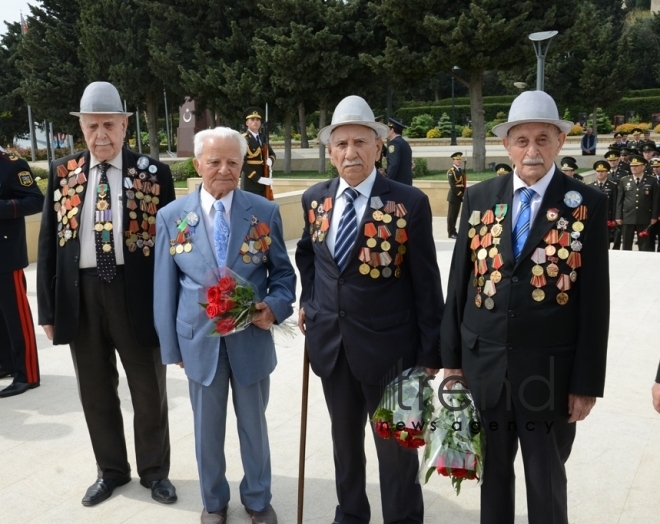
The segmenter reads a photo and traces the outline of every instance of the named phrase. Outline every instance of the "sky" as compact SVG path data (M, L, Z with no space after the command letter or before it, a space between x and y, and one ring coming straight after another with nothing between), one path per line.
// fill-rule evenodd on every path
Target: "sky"
M13 22L20 22L21 9L25 18L30 13L28 5L30 4L37 5L39 4L38 0L0 0L0 36L5 34L7 28L4 21Z

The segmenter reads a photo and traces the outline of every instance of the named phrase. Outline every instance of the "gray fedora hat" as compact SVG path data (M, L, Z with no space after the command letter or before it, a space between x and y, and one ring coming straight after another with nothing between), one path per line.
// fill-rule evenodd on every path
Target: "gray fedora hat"
M122 106L120 96L115 86L107 82L92 82L86 88L81 99L79 112L72 112L69 114L80 117L84 114L118 114L128 117L134 113L129 112L125 112Z
M573 123L559 118L557 107L552 97L543 91L533 90L521 93L513 102L510 109L507 122L494 126L492 132L497 136L501 138L506 137L509 130L514 126L525 123L547 123L552 124L559 128L562 132L567 133L572 129Z
M329 142L332 131L340 126L353 124L366 126L374 130L380 138L385 139L388 135L388 127L382 123L376 122L373 111L364 99L358 96L352 95L343 99L337 106L333 114L331 125L325 127L319 131L318 138L324 145Z

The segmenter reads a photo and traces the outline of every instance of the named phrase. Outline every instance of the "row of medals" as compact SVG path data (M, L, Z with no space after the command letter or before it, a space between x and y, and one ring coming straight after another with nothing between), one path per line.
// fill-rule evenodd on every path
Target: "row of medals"
M111 233L113 229L112 216L112 210L110 206L110 191L109 184L99 184L97 187L97 195L94 230L98 233L101 233L102 250L106 253L112 252L113 247L112 243L113 239Z
M192 241L192 235L195 231L195 228L199 222L199 216L193 211L187 213L184 218L178 218L176 221L178 232L175 239L170 239L170 247L169 252L172 256L186 252L187 253L191 252L193 248Z
M57 175L60 187L54 190L54 209L57 215L59 244L62 248L70 238L76 238L79 226L77 216L79 212L82 202L80 194L84 191L84 184L87 180L82 168L85 162L85 158L81 157L77 163L74 159L69 160L66 165L59 165L57 169Z
M160 199L160 185L157 178L157 166L149 163L149 159L143 156L138 159L137 166L140 171L133 167L128 169L128 174L132 176L123 178L126 197L126 205L129 210L129 220L128 229L125 233L127 247L131 253L140 248L145 256L149 256L154 245L156 232L156 216ZM139 215L142 220L138 222ZM141 212L140 216L137 211Z
M480 308L484 305L489 310L494 309L494 301L492 297L496 294L496 284L501 281L502 276L499 270L503 264L502 256L498 249L503 231L502 223L508 211L508 204L499 204L495 206L495 211L491 210L485 211L482 217L480 211L474 211L468 221L471 227L468 232L468 236L471 240L470 247L472 251L471 259L474 264L474 272L473 285L476 289L475 305ZM487 257L491 259L492 270L489 274L490 278L486 280L488 269ZM482 291L487 296L484 301L481 295ZM478 233L476 228L481 224Z
M251 263L258 264L261 260L265 264L268 260L266 254L272 242L272 240L269 234L271 230L267 223L258 221L257 217L253 216L251 222L250 229L241 246L240 252L243 262L247 264Z

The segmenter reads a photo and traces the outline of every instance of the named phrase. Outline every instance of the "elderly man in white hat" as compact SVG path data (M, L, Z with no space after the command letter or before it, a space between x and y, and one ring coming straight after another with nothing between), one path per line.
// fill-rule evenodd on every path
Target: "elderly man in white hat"
M515 172L474 185L466 192L449 281L446 312L442 325L442 360L449 386L457 378L467 383L481 412L487 441L481 498L481 524L513 524L515 515L515 488L514 459L520 445L525 469L528 519L531 524L567 524L567 483L565 467L576 433L576 422L585 420L604 388L609 316L607 197L602 193L562 174L554 164L572 123L560 120L553 98L541 91L526 91L513 101L507 122L494 127L515 166Z
M338 523L368 523L372 517L367 497L364 447L365 425L376 409L382 396L383 388L401 370L421 365L432 376L440 369L439 338L443 299L432 229L432 217L428 197L418 189L377 175L374 165L389 129L383 124L376 123L371 107L359 96L349 96L340 102L333 114L332 124L320 130L319 138L328 148L332 164L337 168L340 177L315 185L305 192L302 201L305 220L303 235L297 246L296 259L302 281L299 326L306 335L309 358L313 371L320 376L331 420L338 502L334 519ZM383 523L420 523L425 520L421 488L416 480L418 469L417 454L397 444L395 439L383 440L372 431L378 453Z
M98 477L82 499L82 505L93 506L109 498L115 488L131 481L118 388L117 353L125 370L132 401L137 465L140 482L158 503L176 502L176 492L169 480L170 453L165 368L162 364L153 318L153 288L155 225L157 212L175 198L171 173L166 165L149 157L137 155L123 146L130 113L124 113L117 88L106 82L93 82L85 89L77 115L88 149L52 163L40 232L37 282L39 322L53 344L70 344L82 404L97 464Z

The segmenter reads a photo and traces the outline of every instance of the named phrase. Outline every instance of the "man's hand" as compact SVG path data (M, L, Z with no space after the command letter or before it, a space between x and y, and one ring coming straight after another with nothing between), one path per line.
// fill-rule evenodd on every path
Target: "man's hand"
M177 365L182 369L184 368L184 364L183 362L179 362L175 365Z
M266 165L267 164L269 168L272 168L273 162L272 158L270 157L268 157L266 161Z
M252 321L253 324L262 329L267 330L272 326L275 321L275 317L270 308L265 302L260 302L254 305L258 311L254 315Z
M650 225L655 225L657 223L657 219L653 218L654 219L651 219L650 223L652 224Z
M453 369L445 368L444 371L443 381L450 377L465 377L461 368ZM460 380L455 379L448 382L446 382L443 389L451 390L456 382Z
M298 326L300 330L303 335L306 335L305 319L305 315L304 308L301 307L299 311Z
M438 373L440 370L441 369L425 368L427 375L435 377Z
M596 402L596 397L583 396L579 395L569 394L568 405L568 411L570 416L568 422L571 423L584 420L589 414Z
M652 393L653 405L655 410L660 413L660 383L654 383L653 387L652 388Z
M42 327L48 339L52 341L54 336L54 326L52 325L43 325Z
M621 219L616 219L616 221L617 225L621 225L623 224L623 220Z

